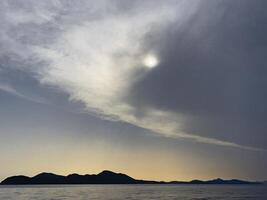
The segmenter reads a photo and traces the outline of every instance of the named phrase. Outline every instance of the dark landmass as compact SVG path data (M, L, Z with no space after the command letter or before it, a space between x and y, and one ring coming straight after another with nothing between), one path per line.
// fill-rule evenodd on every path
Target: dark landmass
M20 185L43 184L233 184L237 185L244 184L263 184L263 182L252 182L233 179L231 180L227 180L217 179L205 181L197 180L193 180L188 182L182 181L173 181L169 182L159 181L137 180L125 174L115 173L111 171L106 170L96 175L95 174L91 175L85 174L87 175L72 174L65 176L58 175L51 173L42 173L37 175L33 177L22 176L13 176L7 178L0 183L3 185Z

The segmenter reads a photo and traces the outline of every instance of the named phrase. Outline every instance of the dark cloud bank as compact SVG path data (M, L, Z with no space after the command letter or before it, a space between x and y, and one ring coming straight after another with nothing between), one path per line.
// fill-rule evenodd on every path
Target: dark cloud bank
M133 88L133 104L143 107L150 106L174 112L183 113L187 119L183 129L188 132L207 137L217 138L222 140L231 141L241 144L267 148L267 121L267 81L266 77L267 71L267 62L266 58L267 46L267 29L265 24L267 20L266 1L234 0L214 1L201 1L199 9L182 27L177 28L175 22L157 38L150 37L151 42L157 41L156 45L161 57L160 67L156 68Z

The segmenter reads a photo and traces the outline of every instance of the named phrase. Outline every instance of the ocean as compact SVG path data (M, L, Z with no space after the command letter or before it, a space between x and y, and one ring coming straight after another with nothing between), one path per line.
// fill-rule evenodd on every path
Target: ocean
M267 200L267 185L37 185L35 186L0 186L0 200Z

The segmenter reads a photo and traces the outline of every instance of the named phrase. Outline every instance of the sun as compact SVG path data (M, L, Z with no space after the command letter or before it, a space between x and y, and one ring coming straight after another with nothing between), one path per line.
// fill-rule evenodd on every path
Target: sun
M159 63L159 62L158 58L154 55L153 54L149 54L145 56L143 60L143 62L144 66L148 68L152 68L156 67Z

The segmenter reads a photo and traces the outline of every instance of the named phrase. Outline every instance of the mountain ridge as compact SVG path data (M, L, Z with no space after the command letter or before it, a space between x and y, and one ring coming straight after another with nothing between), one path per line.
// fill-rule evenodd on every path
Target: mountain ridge
M205 181L201 180L183 181L161 181L141 180L135 179L125 174L121 173L117 173L107 170L105 170L97 174L89 174L81 175L76 173L70 174L66 176L59 175L52 173L43 172L32 177L24 176L25 175L12 176L5 179L0 183L2 185L23 185L46 184L233 184L237 185L244 184L264 184L264 182L257 182L238 180L239 179L224 180L219 178Z

